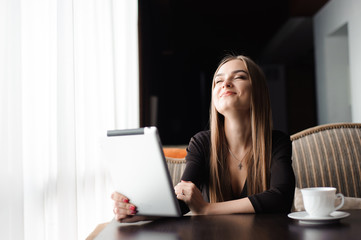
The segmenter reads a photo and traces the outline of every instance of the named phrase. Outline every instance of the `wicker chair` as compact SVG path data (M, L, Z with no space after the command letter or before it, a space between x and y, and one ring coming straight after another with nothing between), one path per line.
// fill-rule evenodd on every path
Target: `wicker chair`
M293 160L293 166L296 177L296 186L300 188L320 186L331 186L337 188L337 192L342 192L345 196L359 198L361 197L361 124L357 123L336 123L330 124L322 125L307 129L291 136L293 152L292 156Z

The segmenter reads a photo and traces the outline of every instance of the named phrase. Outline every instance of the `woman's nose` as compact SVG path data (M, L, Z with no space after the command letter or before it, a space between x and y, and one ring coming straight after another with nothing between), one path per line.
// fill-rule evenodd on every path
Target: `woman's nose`
M222 88L223 86L223 88L228 87L226 88L232 87L232 85L230 81L224 81L223 84Z

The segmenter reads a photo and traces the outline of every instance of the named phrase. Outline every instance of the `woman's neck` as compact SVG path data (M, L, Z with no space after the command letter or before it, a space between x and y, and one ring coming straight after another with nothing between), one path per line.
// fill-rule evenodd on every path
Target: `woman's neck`
M252 134L251 126L251 122L249 114L241 114L243 115L234 116L236 115L225 117L224 127L225 125L225 134L227 139L228 145L231 150L236 152L243 151L247 150L250 147L251 143L251 132Z

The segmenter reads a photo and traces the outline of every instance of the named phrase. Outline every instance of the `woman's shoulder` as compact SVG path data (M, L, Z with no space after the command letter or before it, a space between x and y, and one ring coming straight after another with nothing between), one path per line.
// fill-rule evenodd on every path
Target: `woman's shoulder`
M201 131L197 133L192 137L188 146L188 152L205 152L209 151L210 145L210 130L204 130L206 131Z
M205 131L201 131L195 134L192 138L199 139L210 139L210 130L203 130Z

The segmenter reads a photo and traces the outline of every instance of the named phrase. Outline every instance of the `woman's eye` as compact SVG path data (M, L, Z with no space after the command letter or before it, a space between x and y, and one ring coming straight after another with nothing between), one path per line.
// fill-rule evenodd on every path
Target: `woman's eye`
M236 76L235 79L240 79L244 80L248 78L245 76Z

